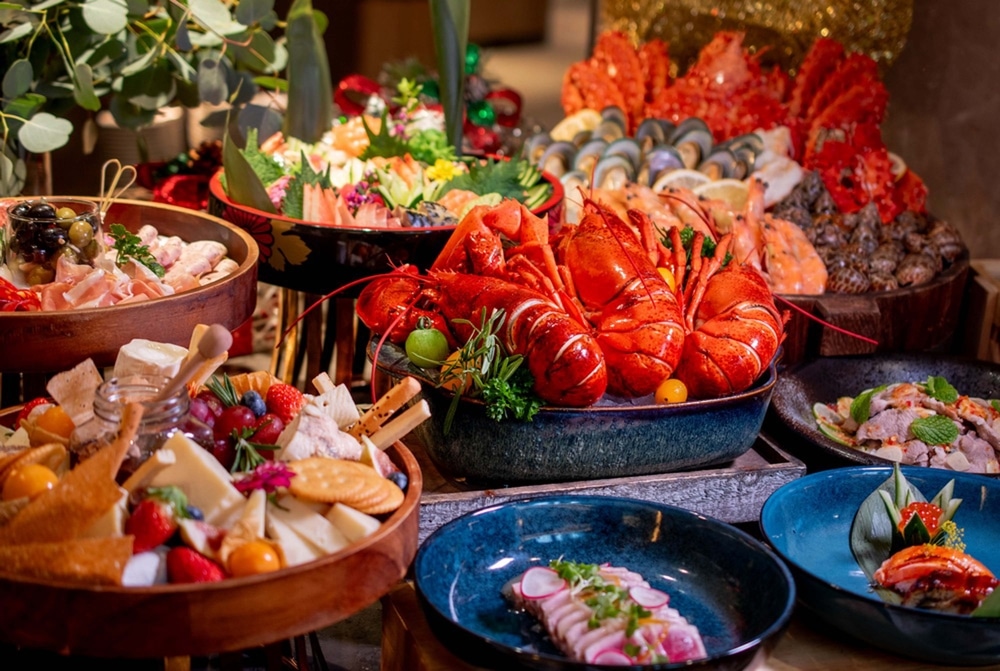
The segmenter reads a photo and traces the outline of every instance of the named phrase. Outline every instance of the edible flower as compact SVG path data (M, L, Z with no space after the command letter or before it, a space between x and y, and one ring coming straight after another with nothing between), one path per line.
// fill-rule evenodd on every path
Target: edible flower
M437 181L448 181L459 175L462 172L454 162L440 158L435 161L433 165L426 170L425 174L429 179Z
M270 461L264 461L243 477L233 482L236 489L242 493L246 493L258 489L262 489L269 495L274 493L280 488L287 488L290 484L290 480L295 474L284 462Z

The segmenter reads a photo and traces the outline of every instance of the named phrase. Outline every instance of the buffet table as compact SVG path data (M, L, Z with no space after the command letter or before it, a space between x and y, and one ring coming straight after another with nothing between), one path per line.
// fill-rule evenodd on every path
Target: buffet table
M800 610L794 615L789 628L768 659L750 668L754 671L841 671L849 668L858 671L946 671L970 668L934 665L905 659L885 653L839 634L832 635L812 622L807 614ZM403 582L396 586L382 601L383 625L381 671L515 671L509 664L494 667L481 657L473 657L477 663L471 663L462 653L444 644L435 636L423 614L411 582Z

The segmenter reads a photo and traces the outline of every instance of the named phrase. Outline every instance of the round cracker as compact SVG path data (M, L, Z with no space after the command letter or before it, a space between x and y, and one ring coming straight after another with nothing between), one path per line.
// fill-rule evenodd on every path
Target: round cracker
M358 470L365 467L356 462L325 457L312 457L291 462L289 466L296 474L290 479L289 490L295 496L303 499L330 504L343 501L345 497L350 497L365 487L364 474Z
M387 498L378 504L356 508L361 512L371 515L377 515L391 512L399 508L405 500L405 493L396 484L388 480L384 480L388 485L382 488L387 492Z

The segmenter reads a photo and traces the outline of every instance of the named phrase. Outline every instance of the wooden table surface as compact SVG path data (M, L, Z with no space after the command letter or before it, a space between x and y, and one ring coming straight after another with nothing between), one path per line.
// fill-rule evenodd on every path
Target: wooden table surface
M803 613L796 611L788 629L769 658L751 666L752 671L965 671L971 668L998 671L1000 665L985 667L959 667L935 665L907 659L884 652L863 643L823 629L821 625L813 622ZM402 582L383 599L382 658L381 671L498 671L510 666L489 666L489 660L480 661L486 666L478 666L458 656L435 636L422 612L412 582Z

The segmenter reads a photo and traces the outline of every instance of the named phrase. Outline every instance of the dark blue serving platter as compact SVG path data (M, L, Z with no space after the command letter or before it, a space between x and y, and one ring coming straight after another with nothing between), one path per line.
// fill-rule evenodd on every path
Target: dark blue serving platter
M854 558L850 546L850 528L860 504L893 473L890 467L849 467L814 473L782 486L767 499L761 513L762 534L794 573L801 603L826 623L874 646L926 662L962 665L1000 664L1000 618L976 618L887 604L869 588L868 580ZM964 500L954 520L963 529L967 552L1000 576L1000 481L994 478L919 467L903 467L902 474L930 500L950 479L955 481L955 496Z
M655 474L697 469L729 462L750 450L761 429L777 378L776 362L772 362L749 389L726 397L657 406L650 397L636 404L604 400L587 408L545 407L528 423L511 419L499 423L487 416L484 404L478 399L462 399L449 432L445 434L444 423L454 395L435 386L437 371L426 371L411 364L402 348L386 342L378 355L378 369L397 380L410 374L422 383L422 397L430 405L431 417L413 431L438 469L448 477L490 485L547 483ZM374 359L376 341L369 344L369 356Z
M439 528L420 546L413 568L416 589L429 621L439 637L474 663L500 669L526 668L560 671L613 668L570 661L559 653L533 618L510 608L502 595L503 586L532 566L544 565L557 558L588 563L609 562L641 573L652 586L670 594L671 604L700 629L709 658L689 663L651 665L642 669L716 669L735 671L765 657L784 631L793 608L795 591L790 573L765 545L734 527L673 506L623 498L594 496L552 496L502 504L470 513Z

